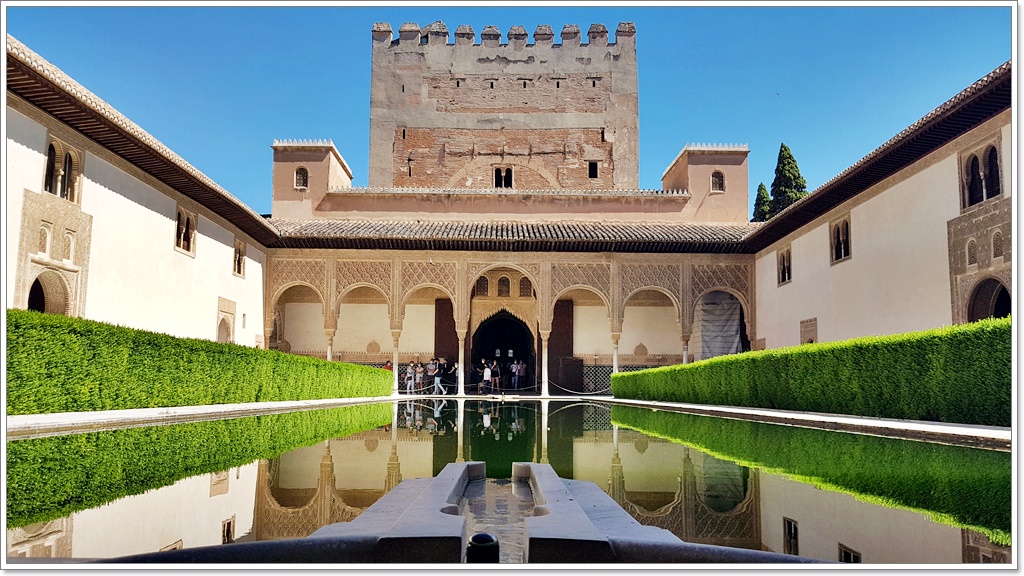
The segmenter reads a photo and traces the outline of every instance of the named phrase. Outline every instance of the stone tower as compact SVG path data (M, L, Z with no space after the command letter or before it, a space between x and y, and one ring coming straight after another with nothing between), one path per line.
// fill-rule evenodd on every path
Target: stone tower
M477 45L472 27L459 25L452 45L445 24L439 21L423 28L415 24L402 24L396 40L388 23L376 23L373 28L369 187L481 188L615 190L638 189L638 90L634 24L620 23L610 44L606 26L596 23L589 28L587 44L581 43L581 31L577 25L566 25L561 32L561 44L554 44L551 26L538 25L531 44L523 26L513 26L502 44L500 31L492 25L483 28Z

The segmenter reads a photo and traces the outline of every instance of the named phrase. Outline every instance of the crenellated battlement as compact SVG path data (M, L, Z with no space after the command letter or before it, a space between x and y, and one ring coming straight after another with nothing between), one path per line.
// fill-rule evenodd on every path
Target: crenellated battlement
M554 43L554 32L549 24L538 25L533 34L533 43L529 42L530 38L525 27L518 25L510 27L503 43L501 31L495 26L489 24L480 31L479 43L472 25L461 25L456 28L453 41L449 43L449 33L445 23L440 20L422 27L415 23L404 23L399 27L397 39L390 24L386 22L374 23L371 32L375 46L390 47L411 44L433 46L477 46L485 48L508 47L518 51L527 47L600 48L622 44L634 44L636 29L632 22L620 22L615 31L614 42L610 42L608 28L601 23L591 24L586 36L587 43L582 43L581 28L575 24L567 24L562 28L559 45Z
M327 146L331 147L335 147L332 139L297 139L293 140L285 139L274 139L272 147L281 147L285 146L290 147L323 147Z
M707 143L691 143L687 142L682 151L722 152L748 152L748 144L739 144Z

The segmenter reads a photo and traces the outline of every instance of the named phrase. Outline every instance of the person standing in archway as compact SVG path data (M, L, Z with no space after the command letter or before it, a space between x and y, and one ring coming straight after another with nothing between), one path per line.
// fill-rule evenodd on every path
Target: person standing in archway
M485 360L482 361L484 365L483 372L483 377L478 386L478 394L489 393L490 391L492 374L491 371L491 365L487 364Z
M492 364L490 369L491 373L491 392L500 391L501 387L501 370L500 365L497 359L492 362Z

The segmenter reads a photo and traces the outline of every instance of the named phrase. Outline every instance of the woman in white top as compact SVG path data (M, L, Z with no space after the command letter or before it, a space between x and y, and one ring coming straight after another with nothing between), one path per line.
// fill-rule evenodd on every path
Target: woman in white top
M478 387L478 393L480 393L486 389L489 391L491 379L491 368L489 365L485 365L483 373L483 379Z

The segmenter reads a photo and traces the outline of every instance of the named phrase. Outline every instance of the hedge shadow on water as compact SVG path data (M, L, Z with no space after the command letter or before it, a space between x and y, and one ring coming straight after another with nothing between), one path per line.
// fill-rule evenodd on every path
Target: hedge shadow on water
M870 337L721 356L687 365L669 366L612 375L612 393L617 398L789 410L1010 427L1012 420L1012 327L1010 317L898 335Z
M982 532L995 543L1008 546L1012 544L1012 465L1010 453L738 420L734 420L624 406L612 406L612 423L695 448L713 456L832 491L845 493L867 502L919 512L942 524Z
M390 402L162 426L154 426L7 442L7 529L60 518L122 498L170 485L181 479L225 470L261 459L273 458L285 452L330 438L337 438L391 423L392 411Z

